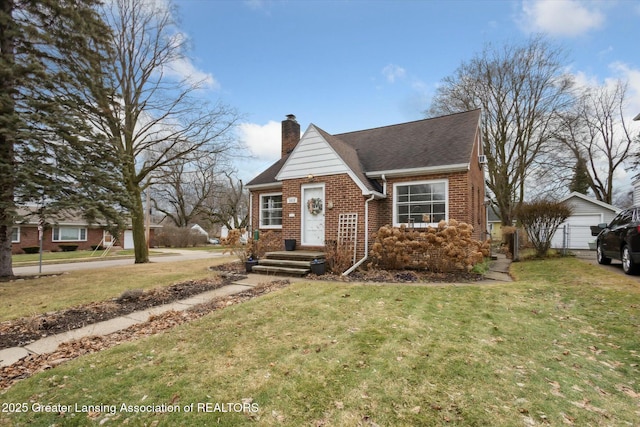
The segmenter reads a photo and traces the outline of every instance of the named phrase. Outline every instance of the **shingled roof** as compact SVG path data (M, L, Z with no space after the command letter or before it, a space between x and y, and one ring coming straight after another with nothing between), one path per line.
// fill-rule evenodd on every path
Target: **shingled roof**
M471 162L471 157L480 118L480 109L461 113L365 130L332 135L316 127L327 142L351 169L368 187L375 184L366 177L384 173L406 171L420 169L467 165ZM249 186L257 186L277 183L276 176L284 165L288 155L279 160L247 184Z

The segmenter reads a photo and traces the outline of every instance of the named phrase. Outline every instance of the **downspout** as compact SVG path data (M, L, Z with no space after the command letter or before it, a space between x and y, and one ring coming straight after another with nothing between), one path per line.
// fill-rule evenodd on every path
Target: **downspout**
M342 276L347 276L357 268L368 259L368 252L369 230L369 202L375 199L375 197L373 193L370 198L365 201L365 233L364 256L360 260L346 271L342 273ZM387 194L387 182L384 173L381 177L383 181L383 195L386 196Z

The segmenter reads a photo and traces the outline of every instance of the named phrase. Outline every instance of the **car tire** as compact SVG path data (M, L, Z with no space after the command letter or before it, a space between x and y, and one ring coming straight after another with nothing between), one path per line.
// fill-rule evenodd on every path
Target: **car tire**
M601 245L602 244L598 244L596 253L597 257L597 261L598 263L603 265L607 265L611 264L612 259L605 256Z
M636 274L638 270L638 265L634 263L627 245L622 248L621 254L621 258L623 270L625 274Z

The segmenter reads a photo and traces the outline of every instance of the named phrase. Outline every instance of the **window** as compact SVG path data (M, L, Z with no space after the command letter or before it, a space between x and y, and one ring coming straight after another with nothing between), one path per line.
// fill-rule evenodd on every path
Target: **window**
M394 225L398 226L403 224L418 227L425 227L429 225L437 224L439 221L448 219L448 182L440 179L439 181L421 181L415 182L394 184Z
M11 242L14 243L19 243L20 241L20 228L18 227L12 227L11 238Z
M260 227L265 228L282 228L282 196L281 192L276 194L264 194L260 196Z
M68 241L87 241L87 229L80 227L53 227L53 242Z

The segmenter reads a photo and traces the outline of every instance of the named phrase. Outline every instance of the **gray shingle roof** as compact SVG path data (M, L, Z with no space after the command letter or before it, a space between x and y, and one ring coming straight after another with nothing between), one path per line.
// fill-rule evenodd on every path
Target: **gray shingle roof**
M332 135L320 130L322 135L367 187L375 191L379 191L377 184L366 177L365 173L435 167L470 163L473 147L480 118L480 109L461 113L371 129ZM286 161L286 155L248 183L249 186L276 183L275 177Z

